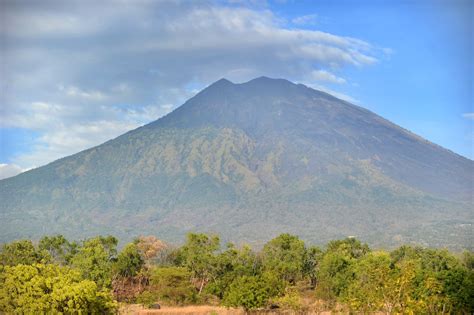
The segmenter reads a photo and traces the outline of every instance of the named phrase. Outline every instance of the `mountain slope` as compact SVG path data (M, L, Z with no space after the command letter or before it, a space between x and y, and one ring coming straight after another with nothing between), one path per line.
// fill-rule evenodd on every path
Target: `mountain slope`
M328 94L286 81L262 77L243 84L233 84L223 78L199 93L169 115L101 145L12 178L0 181L1 240L8 240L20 237L36 237L45 233L59 232L72 236L113 233L125 239L139 234L153 233L170 240L179 240L185 231L198 230L219 232L227 239L243 239L257 244L281 232L294 232L311 241L323 242L329 239L354 235L377 245L389 245L412 241L435 246L466 247L472 245L474 216L472 206L474 163L417 136L364 109L340 100Z

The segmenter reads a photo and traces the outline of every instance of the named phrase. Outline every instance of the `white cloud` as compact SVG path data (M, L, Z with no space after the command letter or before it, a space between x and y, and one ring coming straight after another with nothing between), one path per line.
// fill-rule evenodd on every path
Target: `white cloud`
M464 113L462 116L467 119L472 120L474 120L474 113Z
M292 23L296 25L302 26L309 25L316 25L318 21L318 15L316 14L308 14L310 15L305 15L297 17L292 19Z
M325 70L315 70L311 72L311 77L313 80L320 81L325 81L331 83L343 84L347 81L343 78L339 77L332 73Z
M32 151L9 159L22 168L42 165L55 159L101 143L130 129L154 120L167 113L208 84L224 76L235 82L242 82L261 75L314 82L344 83L345 79L323 69L341 72L347 67L362 67L375 64L385 52L370 43L354 38L290 26L281 18L264 7L230 6L183 1L108 1L92 2L70 1L66 3L53 0L32 5L21 2L8 2L2 5L1 17L7 27L0 29L2 40L2 56L0 91L3 95L0 110L0 127L23 128L34 131L40 135L32 145Z
M65 90L66 94L71 97L74 97L83 98L87 100L97 101L101 101L105 99L106 97L102 92L98 91L84 91L77 87L73 86L67 87L69 88L64 89L64 87L60 86L60 90ZM122 91L124 90L120 90L118 91Z
M0 126L7 127L25 128L39 132L41 136L37 139L28 153L20 154L14 157L15 163L25 168L34 168L48 163L54 160L91 147L116 137L130 130L156 119L169 112L172 106L168 104L161 106L146 106L135 108L123 108L111 106L96 106L92 109L86 106L54 104L42 102L34 102L30 104L24 104L10 115L1 115L0 120Z
M25 171L17 165L13 164L1 164L0 162L0 180L6 178L15 176L24 171Z

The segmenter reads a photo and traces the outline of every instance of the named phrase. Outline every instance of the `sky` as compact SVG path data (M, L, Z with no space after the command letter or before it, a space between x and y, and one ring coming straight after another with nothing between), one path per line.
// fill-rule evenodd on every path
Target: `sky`
M100 144L125 132L155 120L173 110L204 87L221 78L226 78L236 83L244 82L259 76L282 78L322 90L366 108L427 139L467 158L474 159L473 59L474 0L401 0L395 1L353 0L275 0L157 1L139 0L25 1L0 0L0 178L6 178Z

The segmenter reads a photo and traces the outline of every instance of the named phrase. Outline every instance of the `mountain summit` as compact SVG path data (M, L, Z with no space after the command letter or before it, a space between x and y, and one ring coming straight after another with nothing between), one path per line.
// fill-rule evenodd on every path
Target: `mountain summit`
M225 79L215 82L168 115L101 145L0 182L0 239L4 241L22 237L38 237L43 234L60 233L73 237L110 233L126 239L141 234L155 234L166 240L176 240L187 231L207 231L219 233L229 240L239 239L258 244L282 232L294 233L310 241L321 243L331 239L353 235L373 244L390 246L409 241L425 245L464 248L472 245L474 216L472 206L474 162L430 142L365 109L341 100L326 93L284 80L261 77L242 84L235 84Z

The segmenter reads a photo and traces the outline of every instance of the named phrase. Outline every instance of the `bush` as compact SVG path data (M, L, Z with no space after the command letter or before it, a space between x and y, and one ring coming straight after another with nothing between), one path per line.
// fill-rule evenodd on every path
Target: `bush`
M36 264L30 265L20 265L11 267L9 266L5 267L1 275L0 284L0 309L6 313L23 313L27 314L54 313L114 313L117 306L110 293L105 291L99 291L96 284L92 281L88 280L82 280L79 272L70 268L53 265Z
M223 304L226 306L232 306L237 307L241 306L248 310L260 308L265 306L270 298L278 296L284 289L284 283L272 274L266 273L261 276L243 276L234 280L230 286L224 297Z
M132 277L138 274L138 272L143 268L144 262L136 245L132 243L125 246L118 256L114 268L116 273L123 277Z
M302 301L300 296L297 290L293 288L285 290L285 295L278 297L272 300L272 303L278 305L280 308L285 309L289 309L295 311L301 311L303 307Z
M159 296L157 292L148 291L144 291L137 296L136 302L144 306L145 307L149 308L159 300Z
M197 302L197 291L190 281L191 277L191 273L186 268L180 267L161 267L153 269L151 274L149 291L156 293L157 298L161 301L173 304L182 305Z
M268 271L276 274L280 277L292 283L300 279L303 275L303 273L306 251L304 242L297 237L289 234L281 234L281 235L273 239L264 245L262 252L263 264L264 269Z
M108 237L96 237L85 241L71 260L71 265L75 268L79 270L84 278L94 281L98 286L100 288L110 288L112 281L112 271L113 263L116 253L117 239L110 236Z
M48 262L51 258L46 251L40 251L35 248L33 244L30 240L20 240L9 243L3 245L0 254L0 265L7 266L14 266L19 264L30 265L36 263L43 263Z

